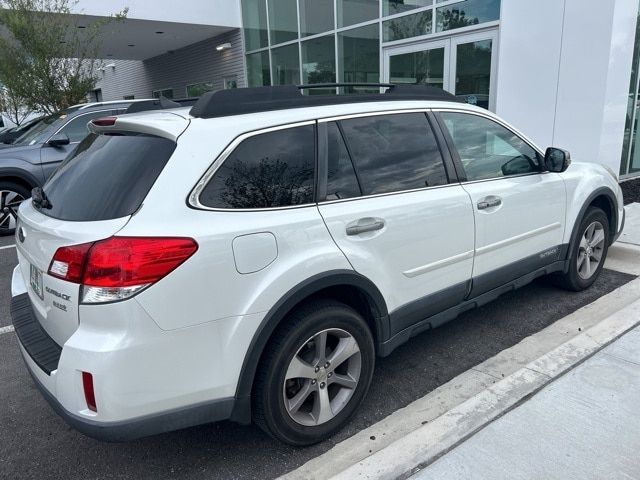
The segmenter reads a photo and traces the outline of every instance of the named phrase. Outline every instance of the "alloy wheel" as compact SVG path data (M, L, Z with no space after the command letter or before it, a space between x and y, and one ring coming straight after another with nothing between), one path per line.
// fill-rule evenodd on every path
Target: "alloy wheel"
M604 251L606 237L603 226L600 222L596 221L590 224L586 229L581 238L579 248L577 259L577 271L581 279L586 280L590 279L596 272L602 260L602 256Z
M20 194L11 190L0 190L0 230L13 230L16 226L18 206L26 199Z
M352 335L341 329L327 329L317 333L307 340L298 350L289 363L283 386L284 403L288 414L296 423L306 426L316 426L328 422L341 412L351 399L359 382L362 363L362 356L359 345Z

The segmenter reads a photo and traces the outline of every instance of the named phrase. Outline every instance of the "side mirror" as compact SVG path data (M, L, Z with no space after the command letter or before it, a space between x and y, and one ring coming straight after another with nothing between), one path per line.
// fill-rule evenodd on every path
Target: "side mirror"
M47 142L48 145L52 147L57 148L68 145L70 144L70 140L68 136L66 134L62 133L58 133Z
M545 165L548 171L557 173L561 173L567 170L571 163L571 157L568 151L553 147L549 147L546 151L545 156Z

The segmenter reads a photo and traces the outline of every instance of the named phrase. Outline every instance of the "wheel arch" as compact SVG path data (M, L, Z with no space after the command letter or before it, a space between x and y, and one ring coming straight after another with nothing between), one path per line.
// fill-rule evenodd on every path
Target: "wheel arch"
M269 310L254 335L244 359L236 389L235 404L231 419L240 423L247 424L251 422L251 395L258 364L273 333L291 311L304 302L316 298L333 298L342 301L363 314L372 331L376 346L388 339L389 334L387 306L383 296L375 285L367 278L353 271L347 270L335 270L313 276L290 290Z
M567 254L569 257L579 239L580 234L579 229L580 224L588 209L593 206L600 208L605 212L609 220L610 238L612 242L617 232L618 222L618 214L616 197L613 191L607 187L600 187L589 195L584 203L575 219L570 240L569 248Z
M17 183L25 187L30 191L41 184L32 174L21 169L15 168L0 168L0 181L5 181Z

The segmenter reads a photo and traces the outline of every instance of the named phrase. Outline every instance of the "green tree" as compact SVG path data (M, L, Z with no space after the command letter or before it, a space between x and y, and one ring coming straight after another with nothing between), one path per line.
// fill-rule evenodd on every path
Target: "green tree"
M84 101L97 82L97 72L102 60L97 59L105 26L126 17L127 9L106 19L90 22L77 15L72 15L71 11L77 4L77 0L0 0L0 27L4 27L5 35L0 36L0 82L18 97L23 99L27 107L33 110L50 113Z
M19 126L32 112L30 108L26 106L26 101L17 95L9 88L0 85L0 112L2 112L14 123Z

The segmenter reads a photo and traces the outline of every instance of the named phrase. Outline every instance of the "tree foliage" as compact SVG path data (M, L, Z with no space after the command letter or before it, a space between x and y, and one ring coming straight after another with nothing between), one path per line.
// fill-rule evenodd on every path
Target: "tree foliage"
M0 35L0 82L18 97L23 99L29 109L50 113L84 101L87 95L95 86L101 61L96 58L101 48L101 39L104 27L109 23L126 17L126 10L108 18L91 22L71 13L78 0L0 0L0 28L4 27L4 35Z
M27 105L26 101L9 88L0 85L0 112L4 112L13 123L19 126L32 112L32 111Z

